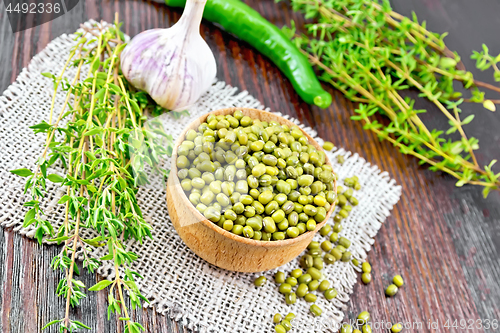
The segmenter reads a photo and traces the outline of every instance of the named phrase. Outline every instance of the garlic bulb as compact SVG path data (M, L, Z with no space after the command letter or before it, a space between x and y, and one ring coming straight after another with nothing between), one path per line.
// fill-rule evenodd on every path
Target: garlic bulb
M215 78L217 69L214 56L207 44L201 36L199 31L204 7L207 0L188 0L184 11L178 22L168 29L153 29L145 31L135 36L122 52L121 61L121 68L124 75L133 86L148 93L156 103L165 108L176 111L183 110L194 104L202 94L208 90Z

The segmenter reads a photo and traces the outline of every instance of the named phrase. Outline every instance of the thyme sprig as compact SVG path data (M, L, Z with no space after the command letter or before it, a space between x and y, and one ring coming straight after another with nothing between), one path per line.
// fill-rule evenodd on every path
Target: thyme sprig
M351 100L359 104L351 119L364 122L364 129L373 131L379 138L388 140L403 153L418 157L420 164L429 164L432 171L440 170L458 179L456 186L470 184L483 186L483 196L487 196L489 192L500 188L500 173L496 174L491 170L495 160L483 167L479 165L474 152L480 147L477 139L466 135L463 126L473 121L474 115L460 118L462 102L482 103L487 110L494 111L499 100L486 99L481 87L500 92L500 88L493 85L475 80L471 72L466 71L458 55L447 48L443 40L446 34L440 35L426 30L425 22L419 23L415 14L412 20L392 11L389 2L385 0L381 3L371 0L291 0L293 10L303 13L306 19L314 19L315 23L306 24L307 34L297 35L294 24L284 30L309 59L318 72L319 78L335 87ZM446 132L428 128L419 116L427 110L415 109L415 100L402 95L402 91L410 88L418 90L419 96L427 98L447 117L450 127ZM494 57L488 54L488 49L484 46L482 51L474 53L478 68L484 70L493 67L495 80L500 82L500 72L497 66L500 56ZM459 81L472 95L467 99L452 86ZM389 117L389 123L380 123L376 118L377 114ZM452 139L451 133L458 133L459 139Z
M64 278L58 283L56 294L66 299L65 317L47 323L44 328L58 324L61 332L72 332L89 326L71 318L70 308L76 306L85 295L86 286L77 277L79 270L76 260L80 251L83 256L83 267L93 273L104 261L109 261L114 265L114 280L102 280L87 290L97 291L108 287L108 318L115 312L125 324L125 332L139 332L144 329L141 324L131 320L124 297L124 290L128 293L132 309L141 306L141 301L148 301L140 292L134 280L141 276L131 268L131 264L137 259L137 255L125 249L124 241L130 239L142 242L145 237L151 237L151 227L144 219L136 197L138 186L148 182L148 173L153 169L167 175L167 171L158 166L162 157L171 155L173 146L172 137L166 134L160 124L153 121L146 122L148 114L157 114L162 111L145 93L135 91L127 82L120 71L120 55L126 43L116 16L115 25L97 24L90 28L82 25L83 31L76 33L76 45L72 48L67 61L58 76L48 73L42 74L53 80L54 90L49 119L31 127L36 133L46 133L46 144L34 167L12 170L14 174L26 177L25 193L30 193L31 199L24 204L30 208L25 217L23 227L33 225L36 230L35 237L40 243L44 237L52 237L51 241L65 244L59 254L52 259L51 267L64 271ZM65 206L64 221L56 233L42 210L41 205L47 193L47 180L65 188L65 193L58 202ZM93 248L102 246L108 249L108 254L98 259L91 257L90 252ZM56 118L56 93L62 89L65 93L65 100ZM65 174L48 174L48 170L60 164L65 168ZM98 236L91 239L83 238L82 231L86 229L92 229ZM69 79L65 76L71 67L77 68L74 76ZM84 79L81 71L85 65L89 67Z

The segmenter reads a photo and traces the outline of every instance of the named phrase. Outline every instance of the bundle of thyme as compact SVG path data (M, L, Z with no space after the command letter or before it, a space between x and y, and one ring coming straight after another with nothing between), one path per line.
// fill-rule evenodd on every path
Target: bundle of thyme
M479 147L477 138L466 136L463 126L471 122L475 115L460 118L460 107L463 102L482 103L485 108L494 111L497 100L485 99L485 93L478 88L486 88L499 92L499 87L474 80L471 72L466 71L457 54L449 50L443 41L446 34L441 35L427 31L424 23L420 24L415 15L412 20L392 11L388 0L384 0L381 4L372 0L291 0L293 10L303 13L306 19L314 19L315 23L306 25L307 34L296 35L294 25L284 30L309 59L318 72L319 78L342 92L350 100L359 103L352 120L362 121L365 129L373 131L382 139L388 140L403 153L418 157L420 164L429 164L432 171L440 170L458 179L456 185L472 184L483 186L483 196L487 196L489 192L500 188L500 175L492 171L493 161L483 168L478 163L474 153ZM428 129L419 116L424 110L414 108L415 100L402 96L401 91L409 88L418 89L420 97L428 98L448 118L450 127L446 132L434 129ZM500 81L500 73L496 64L500 57L492 57L485 46L482 52L477 52L473 55L479 69L483 70L494 67L496 81ZM471 97L466 99L452 86L458 80L471 93ZM388 117L389 123L381 123L375 119L378 114ZM461 137L454 141L449 135L456 132Z
M31 127L37 133L45 133L47 138L44 149L33 168L16 169L13 173L27 178L24 192L30 194L31 200L24 204L30 208L25 217L24 228L32 224L36 229L35 238L40 242L44 236L52 237L52 241L65 243L60 253L52 261L52 269L61 269L65 276L57 285L57 295L66 298L65 318L50 321L44 328L59 323L61 333L89 327L71 318L70 306L76 306L85 295L85 285L75 276L80 273L76 262L78 250L83 252L83 267L93 273L104 260L114 264L115 274L114 280L103 280L88 289L97 291L109 287L108 300L108 317L115 312L125 324L125 332L139 332L144 329L141 324L131 321L124 297L124 291L128 292L132 308L141 307L141 301L147 301L139 291L135 281L139 274L131 269L130 264L138 257L124 248L124 240L133 239L142 242L145 236L151 237L151 227L144 219L136 200L137 186L148 181L146 168L159 170L160 157L170 155L173 147L172 137L165 134L159 125L144 126L148 113L162 111L144 93L135 91L127 82L120 71L120 55L126 43L117 18L115 25L96 24L92 29L82 26L83 32L76 34L76 44L72 49L61 73L56 76L50 73L43 73L54 81L54 90L49 119ZM47 180L65 188L65 194L59 201L65 208L65 219L59 230L55 231L40 207L46 194ZM91 258L88 251L97 246L106 246L108 254L99 259ZM62 88L66 96L61 110L55 111L56 93ZM92 239L84 239L81 232L85 229L92 229L99 235ZM61 164L65 170L65 174L48 174L47 170ZM63 76L71 66L76 67L76 75L68 79ZM89 66L88 73L82 73L84 66Z

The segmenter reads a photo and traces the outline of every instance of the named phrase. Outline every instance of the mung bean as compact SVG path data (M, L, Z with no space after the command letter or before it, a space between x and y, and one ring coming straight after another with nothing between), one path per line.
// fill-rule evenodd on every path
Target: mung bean
M337 296L337 292L335 288L329 288L331 289L327 289L324 293L324 297L328 300L330 300L336 297Z
M297 284L298 283L296 278L291 276L287 278L286 277L285 283L286 283L292 286L293 287L295 287Z
M403 327L404 326L400 323L395 323L397 324L392 325L391 330L391 332L396 333L398 333L402 331Z
M294 318L295 320L296 316L294 313L291 312L289 313L285 316L285 320L289 321L291 323L293 320Z
M285 333L287 332L285 328L280 324L279 324L275 326L275 332L278 333Z
M254 282L255 286L259 287L264 285L266 283L267 279L265 276L261 276L257 278Z
M295 292L291 292L287 294L286 293L285 298L286 304L288 304L290 305L295 303L296 301L296 294Z
M357 317L358 323L364 324L368 322L369 322L370 318L370 313L368 311L364 311L360 313L359 314Z
M386 295L390 297L391 297L397 294L398 290L398 287L394 284L392 284L388 286L385 292Z
M285 282L285 273L280 271L278 271L277 273L276 271L274 278L275 278L275 282L279 284L281 284Z
M304 297L304 300L309 303L313 303L317 300L317 296L316 295L311 293L307 293Z
M296 294L299 297L303 297L308 293L309 289L307 284L306 283L302 283L297 287Z
M393 283L399 288L403 286L404 284L403 277L402 279L401 275L395 275L393 279Z
M341 328L340 333L352 333L353 331L352 326L348 324L342 324Z
M369 284L372 280L372 278L371 273L364 272L361 277L363 283L365 284Z
M322 309L318 306L316 304L312 304L310 307L310 311L313 315L317 316L321 316L322 313Z
M286 283L282 283L279 288L279 292L283 294L286 294L291 292L292 288L292 286L290 284Z
M370 325L368 324L364 324L362 327L362 333L372 333L372 330Z

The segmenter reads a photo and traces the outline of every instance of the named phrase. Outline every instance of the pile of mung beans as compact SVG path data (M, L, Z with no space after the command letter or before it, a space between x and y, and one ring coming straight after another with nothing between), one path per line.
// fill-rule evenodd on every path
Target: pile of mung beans
M337 297L337 291L331 284L322 271L325 265L333 264L337 261L350 262L355 266L359 266L359 262L356 258L352 258L352 254L348 250L351 245L351 241L344 237L338 234L343 230L341 221L347 217L351 211L353 206L357 205L358 201L353 195L353 189L349 188L345 190L340 186L336 186L339 194L337 200L340 209L334 220L334 225L327 224L319 230L319 236L326 238L321 241L313 241L309 244L306 252L299 260L300 268L293 269L289 274L279 271L274 275L274 279L278 287L279 292L284 296L285 303L289 305L293 304L301 298L306 302L311 304L309 309L312 315L317 316L322 315L322 309L315 303L321 292L326 300L331 300ZM281 315L276 314L273 319L276 333L282 333L290 331L293 324L291 320L281 320ZM254 282L257 287L263 286L267 281L266 276L259 276ZM358 177L351 177L352 184L359 184Z
M352 244L347 238L338 235L342 230L341 221L348 216L354 206L358 205L358 201L353 195L353 189L361 189L357 176L345 179L343 184L349 187L345 190L341 186L337 186L338 194L337 202L339 206L339 213L334 216L334 225L327 224L320 229L319 235L327 239L322 241L312 241L309 245L306 252L299 260L301 268L293 269L288 276L285 272L279 271L275 274L274 279L278 287L279 292L284 295L285 303L290 305L295 303L298 299L302 298L310 304L310 312L315 316L321 316L323 311L318 305L314 304L318 298L317 292L322 292L325 299L331 300L337 297L337 291L333 287L322 271L324 264L332 264L337 261L350 262L355 266L361 268L363 283L368 284L372 281L372 268L369 262L365 261L360 265L359 259L353 258L348 250ZM358 315L355 328L347 323L341 324L340 333L373 333L370 324L370 314L367 310ZM285 333L291 330L295 316L292 312L283 319L280 314L275 314L273 318L276 333ZM393 297L404 284L402 276L397 275L392 278L392 283L386 290L386 296ZM395 323L389 330L394 333L400 333L404 327L399 323ZM254 282L257 287L263 286L267 281L266 276L260 276Z
M316 291L322 292L326 300L337 298L337 291L325 277L322 271L324 264L332 264L338 261L349 262L358 267L360 262L348 251L351 241L339 235L342 230L341 222L359 202L353 195L354 190L359 190L361 186L357 175L344 179L345 191L340 185L335 192L336 175L326 161L326 154L321 150L317 150L297 126L290 127L276 122L267 122L245 116L239 109L231 115L209 115L204 123L200 124L196 130L189 130L177 151L177 168L181 186L192 204L209 220L226 230L243 237L266 241L294 238L308 231L315 230L318 223L323 222L332 205L339 205L340 209L333 219L333 226L326 224L320 231L320 235L328 239L321 242L313 241L309 244L306 254L300 258L300 268L292 270L288 277L282 270L275 273L274 280L279 286L279 292L284 295L286 304L294 304L299 297L311 304L310 311L314 316L320 316L323 310L315 304L317 298ZM370 314L366 310L357 316L361 331L349 325L342 325L341 333L372 333L369 324ZM289 313L284 319L279 313L273 316L276 333L285 333L292 329L293 313ZM398 274L386 290L387 297L394 296L403 284L403 278ZM371 266L367 261L361 265L363 283L371 283ZM260 276L254 282L258 288L267 282L266 276ZM403 329L400 324L394 324L390 330L395 333ZM325 142L323 149L333 150L333 143ZM342 165L346 159L339 154L336 161Z
M231 115L211 115L196 129L187 131L184 140L178 148L176 163L181 186L192 204L209 220L226 230L243 237L265 241L275 241L298 237L305 232L315 230L317 224L324 221L329 210L338 201L334 186L336 177L330 165L326 163L325 151L316 149L297 126L289 126L275 122L266 122L246 116L238 109Z

